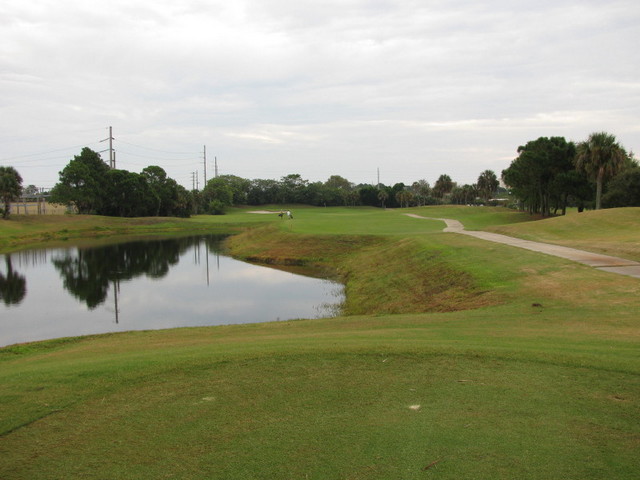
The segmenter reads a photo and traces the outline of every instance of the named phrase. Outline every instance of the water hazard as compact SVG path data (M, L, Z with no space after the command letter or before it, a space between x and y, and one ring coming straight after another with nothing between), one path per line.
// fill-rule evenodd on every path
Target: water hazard
M207 326L292 319L329 317L336 314L343 299L343 286L332 281L304 276L239 261L220 254L220 237L202 236L114 244L97 248L72 248L26 251L0 256L0 346L23 342L71 336L131 330L157 329L190 326Z

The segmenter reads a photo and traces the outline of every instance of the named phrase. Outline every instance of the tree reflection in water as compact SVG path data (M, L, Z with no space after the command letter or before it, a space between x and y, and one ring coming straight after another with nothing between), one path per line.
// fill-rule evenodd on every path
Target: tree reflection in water
M26 295L26 280L24 276L14 271L10 254L5 255L6 273L0 272L0 298L6 306L20 304Z
M0 257L0 347L14 343L63 337L135 330L225 325L306 318L330 317L337 313L344 298L342 286L321 278L321 272L273 269L242 262L220 254L220 238L200 235L196 237L170 238L107 245L97 248L74 248L23 251Z
M178 264L181 255L195 244L204 243L209 251L216 252L223 237L208 236L204 237L188 237L180 239L140 241L95 248L78 249L77 254L68 251L61 257L55 258L51 261L62 277L64 288L78 299L86 303L89 308L93 309L105 302L111 284L117 290L121 281L126 281L144 275L150 278L161 278L167 275L171 266Z

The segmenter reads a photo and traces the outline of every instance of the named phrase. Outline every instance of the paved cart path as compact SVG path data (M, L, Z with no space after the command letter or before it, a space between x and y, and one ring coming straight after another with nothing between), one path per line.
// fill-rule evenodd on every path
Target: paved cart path
M608 272L640 278L640 262L625 259L546 243L530 241L495 233L480 231L467 231L461 222L451 219L427 217L414 214L405 214L414 218L442 221L446 223L445 232L458 233L494 242L534 251L563 258L590 266Z

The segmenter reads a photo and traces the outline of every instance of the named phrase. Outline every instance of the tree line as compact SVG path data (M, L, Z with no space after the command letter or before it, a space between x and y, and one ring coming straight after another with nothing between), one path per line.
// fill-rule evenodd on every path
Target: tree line
M202 192L194 192L194 205L200 212L216 214L223 213L226 207L237 205L300 204L318 206L370 206L396 208L454 203L465 204L481 201L488 202L499 188L499 181L494 172L488 170L479 175L478 184L459 186L447 175L441 175L432 187L426 180L420 180L408 185L397 182L394 186L362 184L357 185L338 175L332 175L324 182L311 182L296 174L286 175L279 180L267 179L246 179L231 175L225 175L209 180Z
M162 168L154 165L146 167L139 173L110 168L95 151L85 147L59 174L59 181L50 192L49 201L69 206L79 213L129 217L140 216L188 216L192 214L223 214L228 207L241 205L304 204L319 206L369 206L396 208L445 204L495 204L498 191L505 197L508 192L515 205L534 214L548 215L566 211L566 207L591 208L630 206L640 206L640 168L637 161L610 134L601 132L590 135L586 141L576 144L561 137L541 137L518 148L518 155L500 177L507 189L501 187L497 175L491 170L482 171L475 184L459 185L446 174L441 175L433 185L423 179L408 185L400 183L391 186L364 184L357 185L338 175L333 175L323 182L311 182L296 174L287 175L278 179L247 179L232 175L224 175L210 179L202 190L189 191L170 178ZM0 196L4 205L1 212L6 219L10 203L22 193L22 179L14 167L0 167Z
M311 182L296 174L287 175L278 180L270 179L247 179L232 175L224 175L210 179L202 190L188 191L168 176L161 167L152 165L145 168L139 173L110 168L101 158L100 154L88 148L84 148L59 173L59 181L49 193L49 202L66 205L79 213L126 217L145 216L188 216L192 214L223 214L226 208L239 205L304 204L319 206L356 206L361 205L393 208L451 203L467 204L477 201L489 201L499 187L499 182L494 172L487 170L480 175L477 184L459 186L447 175L441 175L432 187L426 180L419 180L410 185L399 183L392 186L363 184L357 185L338 175L332 175L324 182ZM9 170L0 179L6 179L7 188L3 187L6 213L10 202L32 187L21 188L22 178L12 167L1 167Z
M614 135L604 132L594 132L586 140L578 143L568 141L563 137L541 137L518 148L518 157L512 161L510 166L502 172L502 179L521 208L527 210L531 213L546 216L560 212L564 214L568 206L578 207L580 211L586 208L640 206L640 168L632 153L625 150L616 139Z

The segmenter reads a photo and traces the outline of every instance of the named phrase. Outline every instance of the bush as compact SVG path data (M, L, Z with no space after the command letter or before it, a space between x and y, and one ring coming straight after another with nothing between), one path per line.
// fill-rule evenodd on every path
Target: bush
M223 215L227 212L225 212L226 207L224 203L220 200L214 199L209 203L208 208L208 213L214 215Z

